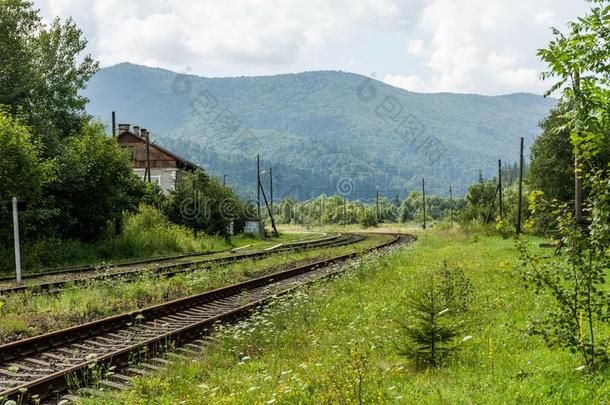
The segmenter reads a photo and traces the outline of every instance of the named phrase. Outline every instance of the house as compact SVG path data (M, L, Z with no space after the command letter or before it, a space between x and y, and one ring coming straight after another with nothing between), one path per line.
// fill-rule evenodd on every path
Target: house
M152 142L149 144L149 153L147 153L147 137L150 133L145 129L134 125L132 129L130 124L120 124L117 137L118 142L121 148L128 149L133 165L133 170L138 176L144 180L148 180L147 167L147 156L150 155L150 181L158 184L166 195L175 189L177 183L182 177L188 173L192 173L199 169L197 165L166 149Z

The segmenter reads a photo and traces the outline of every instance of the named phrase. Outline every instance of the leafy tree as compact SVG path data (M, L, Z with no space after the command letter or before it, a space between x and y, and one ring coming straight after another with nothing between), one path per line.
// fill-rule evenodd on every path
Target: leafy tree
M359 212L358 217L358 221L360 225L364 228L374 227L377 226L377 221L375 213L373 208L364 208Z
M20 0L0 0L0 56L0 104L8 106L8 113L16 114L20 106L25 107L30 105L32 97L32 79L36 80L31 74L35 70L34 61L34 50L29 40L35 37L37 32L41 27L41 21L39 15L33 8L31 3Z
M572 199L574 191L574 157L570 140L570 130L566 125L566 121L561 110L555 108L541 124L543 132L536 140L531 150L531 162L527 177L528 185L533 189L543 191L546 197L550 199L557 199L564 202Z
M81 95L81 90L85 88L87 81L94 75L98 68L98 63L89 55L82 55L87 43L82 34L71 18L63 22L56 18L51 25L40 31L34 43L35 49L35 62L40 79L36 94L36 102L32 104L33 123L38 127L41 132L45 130L62 138L79 133L82 126L89 118L85 113L85 109L88 99Z
M209 176L202 171L198 171L192 175L188 175L178 183L176 189L172 194L171 200L168 206L168 215L173 222L185 225L196 231L228 237L230 224L233 220L238 230L243 227L246 215L245 209L241 201L230 188L226 187L217 179Z
M88 240L96 239L109 222L121 215L123 211L135 211L145 192L145 185L132 171L131 163L126 155L117 144L116 140L105 135L101 125L93 124L84 126L82 134L68 138L58 158L58 180L49 186L48 191L59 211L58 215L53 221L60 235Z
M461 214L461 221L485 220L494 199L496 184L490 180L488 181L478 182L470 186L466 199L466 204Z
M294 215L293 211L296 204L296 202L293 198L289 196L285 196L280 202L279 207L275 206L276 210L277 222L280 223L290 223L294 220Z
M43 146L52 153L56 149L61 148L58 144L61 139L80 132L81 126L89 120L84 110L87 99L80 94L88 81L98 69L98 64L89 55L82 55L87 43L82 34L71 19L63 22L56 18L49 27L43 23L42 18L31 2L23 0L0 0L0 90L0 104L8 105L10 114L20 114L33 129L34 135L44 140Z
M145 183L144 189L144 193L140 199L140 203L146 205L151 206L160 210L164 211L168 202L168 198L164 195L163 191L159 185L151 182L152 183Z
M23 236L28 237L36 222L48 213L40 207L43 199L43 190L46 185L53 180L55 165L53 160L41 158L41 145L33 139L30 129L12 118L0 109L0 178L3 184L0 190L0 212L6 212L3 205L15 197L28 203L29 207L27 212L21 214ZM10 237L10 216L3 213L0 217L0 227L3 231L0 235L0 241L6 242Z
M572 208L565 204L545 201L541 193L532 194L532 209L550 217L557 222L565 256L549 262L530 253L524 244L520 243L521 255L525 266L524 276L537 291L551 297L555 305L546 313L544 318L535 322L533 331L544 336L548 344L569 349L580 354L584 365L594 370L610 361L608 325L610 321L610 297L605 284L610 261L610 165L599 165L600 158L610 151L610 91L608 87L610 80L610 31L606 28L610 17L610 5L592 5L590 13L570 24L570 32L566 35L554 29L555 37L546 48L538 52L549 68L543 77L558 79L550 91L560 90L575 159L575 166L587 199L584 203L585 219L572 214Z

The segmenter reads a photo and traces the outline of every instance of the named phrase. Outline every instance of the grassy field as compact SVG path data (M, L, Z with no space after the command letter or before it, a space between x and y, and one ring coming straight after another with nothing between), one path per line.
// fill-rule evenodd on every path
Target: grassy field
M389 237L379 235L355 244L332 248L320 248L298 252L284 252L259 260L247 260L206 270L184 273L170 278L160 277L145 273L135 281L127 283L118 278L104 281L93 281L54 295L37 295L29 291L12 294L0 298L0 344L90 321L104 317L187 296L241 281L275 271L285 267L361 250L379 243ZM291 234L281 240L297 240L304 235ZM266 245L278 243L275 241L265 241Z
M541 339L527 334L528 319L539 315L550 305L546 299L527 290L520 280L514 240L499 237L470 234L459 230L419 232L419 240L413 245L384 256L374 255L354 266L343 276L332 281L316 284L275 302L245 322L218 330L216 342L198 357L173 364L169 369L150 377L138 379L131 391L108 393L87 403L156 404L184 404L385 403L462 404L503 403L556 403L607 404L610 399L609 370L593 374L578 370L579 358L564 351L547 348ZM471 336L461 343L461 351L442 368L418 369L396 349L405 341L397 322L406 317L405 299L412 289L442 267L445 260L450 268L461 267L475 288L468 301L469 310L462 316L464 337ZM528 242L535 246L539 240L529 237Z

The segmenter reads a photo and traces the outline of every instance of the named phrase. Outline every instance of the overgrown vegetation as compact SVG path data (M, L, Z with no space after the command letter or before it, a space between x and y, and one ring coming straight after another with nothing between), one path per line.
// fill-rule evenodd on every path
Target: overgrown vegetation
M197 404L260 403L359 403L424 403L605 403L610 399L607 387L608 369L595 376L574 370L579 364L579 356L565 351L549 351L543 341L528 337L526 325L530 316L544 313L551 300L526 289L516 281L515 272L519 264L513 242L500 237L466 233L455 228L450 231L429 231L420 234L416 245L388 256L375 256L353 265L345 276L298 292L277 302L237 325L221 328L215 336L219 339L204 354L176 363L160 373L136 380L134 389L90 399L86 403L96 404L117 403L132 404L149 402ZM465 311L459 315L468 327L455 341L462 341L460 355L448 359L442 368L422 369L396 351L396 344L405 341L400 326L390 320L403 318L405 300L417 285L425 281L443 265L442 258L447 260L448 271L462 271L473 287ZM535 252L541 239L526 236L526 241Z
M23 255L23 268L28 272L36 272L40 270L56 267L79 265L93 265L105 262L141 258L146 258L197 251L217 250L233 246L222 238L203 234L197 235L189 228L172 223L159 209L146 205L141 205L137 213L125 215L124 229L121 235L115 235L114 224L108 225L97 241L81 241L74 239L49 238L28 242L22 247ZM12 254L5 254L0 259L0 269L10 269L14 266ZM5 270L4 274L12 273Z
M610 67L608 63L610 52L606 45L610 39L607 23L610 19L610 5L597 1L590 1L592 7L589 14L569 24L570 31L566 34L554 29L554 38L546 49L541 49L538 54L549 67L543 76L557 80L549 92L561 90L561 119L564 124L554 129L569 132L574 166L576 185L574 207L545 199L543 192L536 192L531 196L532 207L550 222L556 224L562 249L560 257L549 262L529 253L525 246L521 246L521 255L526 267L524 277L538 291L553 298L553 305L534 326L534 332L543 335L549 345L567 348L581 355L583 365L593 370L606 366L610 357L610 294L606 282L610 268L610 165L608 161L610 154Z
M247 260L200 271L192 271L169 278L161 277L145 272L137 279L131 282L117 279L80 284L78 288L68 289L55 295L37 294L32 290L0 297L0 343L6 342L59 329L100 318L187 296L220 287L271 272L275 272L282 268L347 253L357 252L380 243L389 237L380 234L354 245L348 245L335 248L321 248L300 252L288 252L279 254L260 260ZM154 219L155 215L143 219L140 214L137 219L130 222L131 231L136 232L140 221ZM278 244L277 238L269 244ZM251 244L252 240L245 240L244 243Z

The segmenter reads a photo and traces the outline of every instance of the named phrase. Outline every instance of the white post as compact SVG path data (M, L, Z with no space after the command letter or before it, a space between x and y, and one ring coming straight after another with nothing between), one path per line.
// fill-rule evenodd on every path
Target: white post
M19 239L19 234L18 211L18 207L17 198L13 196L12 201L13 216L14 232L14 240L15 254L16 276L16 280L17 284L22 284L21 269L20 244Z

